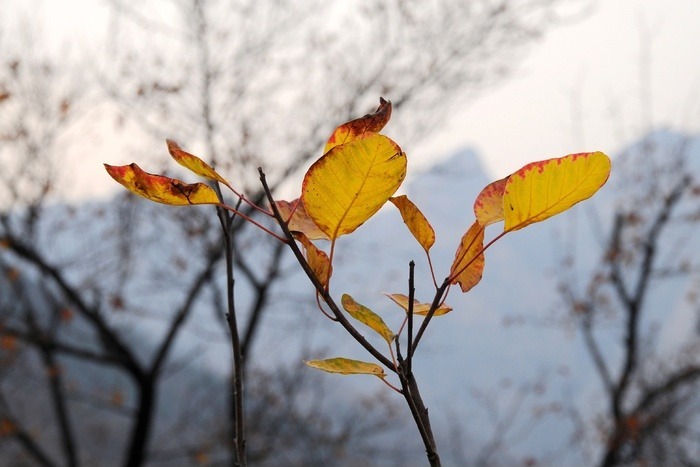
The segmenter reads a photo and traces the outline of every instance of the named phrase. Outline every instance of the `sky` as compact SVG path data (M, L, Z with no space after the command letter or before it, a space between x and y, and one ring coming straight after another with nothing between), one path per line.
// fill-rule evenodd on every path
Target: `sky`
M607 0L598 2L592 14L582 21L555 29L538 45L534 47L510 80L482 95L452 117L444 130L425 142L419 149L426 152L437 150L438 154L447 154L465 145L471 145L483 155L488 169L497 177L505 176L530 161L577 152L596 150L612 153L637 138L653 125L696 132L700 129L700 58L697 51L700 44L700 2L693 0Z
M415 147L411 157L418 167L426 167L466 147L474 148L483 158L485 166L496 179L505 176L530 161L561 156L569 153L600 150L613 155L620 148L632 142L652 127L663 127L693 132L700 130L700 60L697 51L700 40L700 3L696 0L598 0L593 10L584 20L556 27L533 47L509 79L486 91L453 112L442 129ZM106 3L98 0L0 0L5 12L39 3L49 33L60 37L89 39L92 34L102 34L106 16ZM88 168L70 193L71 197L100 195L118 187L94 181L101 178ZM92 164L95 171L101 171L101 164Z

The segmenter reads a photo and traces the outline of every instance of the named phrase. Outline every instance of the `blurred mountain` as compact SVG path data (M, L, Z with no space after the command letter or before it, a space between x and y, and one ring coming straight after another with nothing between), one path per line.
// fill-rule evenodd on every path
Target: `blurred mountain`
M575 334L551 323L565 316L557 298L557 283L562 280L562 263L569 254L576 258L576 280L583 280L600 257L615 206L634 200L641 180L675 154L686 150L686 170L700 175L700 138L660 130L617 152L611 180L594 198L549 221L508 235L487 251L483 281L466 295L453 287L446 302L455 310L433 321L422 342L413 367L433 418L438 440L451 441L453 423L465 421L472 427L487 426L489 419L474 396L474 390L504 390L545 376L549 386L542 397L568 391L573 399L584 401L599 389L589 360ZM91 262L91 267L69 267L71 282L80 283L96 280L101 284L119 283L115 293L123 300L122 309L142 312L112 317L143 349L144 359L153 349L152 336L160 336L164 330L158 312L164 314L192 273L201 266L200 250L192 250L192 232L183 232L170 208L146 202L126 203L122 195L112 200L76 206L56 206L46 211L40 236L42 245L61 265L81 256ZM331 289L337 296L346 292L384 317L391 329L398 329L404 313L380 292L407 293L408 262L416 261L416 296L422 301L431 301L434 288L425 254L408 231L394 206L388 205L352 235L338 240ZM275 286L272 305L253 352L257 364L264 366L289 365L303 358L322 358L341 355L366 360L364 352L316 309L310 284L296 271ZM474 219L472 204L479 191L494 179L487 174L476 151L466 148L410 179L401 190L421 209L437 231L437 243L430 252L438 284L448 272L461 237ZM200 305L177 344L178 359L196 353L198 365L189 365L178 370L178 380L208 381L225 377L229 369L228 343L209 302ZM673 325L670 336L690 330L697 317L676 299L686 292L669 285L657 299L665 304L663 315L652 314L650 320L664 319ZM530 434L522 453L550 452L553 446L567 446L566 431L556 420L544 423L542 431ZM332 405L344 397L379 387L379 382L363 377L326 376L334 395ZM696 232L682 249L699 260L700 242ZM475 446L486 441L489 435L480 429L466 434ZM117 254L133 257L128 270L121 269L110 258ZM261 234L255 231L252 237L240 239L256 254ZM250 297L243 284L235 289L243 310ZM99 373L85 373L78 377L88 385L100 380ZM104 232L116 224L124 229L122 240ZM164 394L160 404L170 404L183 394ZM501 224L487 228L487 239L498 234ZM365 336L381 348L381 340L364 329ZM285 270L295 271L292 258L287 258ZM610 341L604 350L616 353L616 343ZM216 223L202 223L202 229L216 229ZM97 300L109 300L115 297L93 297ZM203 234L214 240L212 232Z

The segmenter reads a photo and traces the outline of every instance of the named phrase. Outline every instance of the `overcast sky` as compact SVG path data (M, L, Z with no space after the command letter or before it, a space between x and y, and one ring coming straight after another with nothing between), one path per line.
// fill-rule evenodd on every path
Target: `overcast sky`
M650 124L698 132L700 126L700 0L605 0L597 3L596 10L584 21L557 29L550 33L540 45L535 46L511 80L480 97L452 119L448 129L422 145L421 152L438 147L443 154L464 145L473 145L484 157L493 175L504 176L530 161L586 150L601 150L612 153L644 132ZM651 110L644 102L648 97L651 101ZM648 79L650 92L645 91Z
M493 177L500 177L515 170L529 161L589 150L601 150L614 155L616 150L638 137L652 125L698 132L700 124L700 55L700 0L607 0L598 1L592 14L583 21L559 27L548 34L543 41L535 45L510 79L485 93L453 115L443 130L417 147L411 157L416 166L425 166L466 146L474 147L482 156ZM105 2L94 0L0 0L4 13L33 4L42 4L41 10L52 33L67 34L72 38L101 34L106 16ZM83 185L91 194L110 185L92 183L97 174L90 174ZM101 171L101 164L95 164L96 171Z

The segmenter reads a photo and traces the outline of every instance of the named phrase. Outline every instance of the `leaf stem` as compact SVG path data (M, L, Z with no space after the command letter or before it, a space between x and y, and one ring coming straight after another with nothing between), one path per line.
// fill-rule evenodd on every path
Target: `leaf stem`
M285 244L289 241L268 229L259 223L243 213L236 209L223 203L218 203L217 206L221 208L225 209L243 218L254 225Z
M492 245L510 231L504 231L487 243L484 247L480 249L478 253L474 255L474 257L469 260L466 265L453 274L452 274L445 280L451 282L463 272L482 254ZM468 247L459 260L460 261L462 260L468 251Z
M393 390L400 394L402 394L402 390L398 388L386 380L386 378L380 377L378 376L381 381Z

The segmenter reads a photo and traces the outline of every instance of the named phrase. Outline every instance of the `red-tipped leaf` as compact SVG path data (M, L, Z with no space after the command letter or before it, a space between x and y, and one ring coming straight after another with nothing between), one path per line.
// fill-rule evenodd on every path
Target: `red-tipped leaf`
M337 127L330 136L324 148L324 155L334 147L348 142L365 133L377 133L383 129L390 119L392 110L391 102L381 98L379 106L375 112L343 124Z
M124 166L112 166L104 164L105 168L111 177L135 194L155 202L177 206L204 204L218 204L219 200L213 189L202 183L188 184L176 179L144 172L136 163Z

